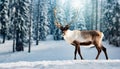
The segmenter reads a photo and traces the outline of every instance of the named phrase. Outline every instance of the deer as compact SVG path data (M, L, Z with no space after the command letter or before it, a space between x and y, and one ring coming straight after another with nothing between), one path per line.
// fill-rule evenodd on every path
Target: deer
M77 55L77 52L80 57L82 61L83 59L80 48L80 46L85 46L94 45L98 52L96 58L95 57L96 61L98 59L101 52L102 50L104 52L106 59L107 60L108 60L107 49L103 46L102 41L102 40L104 36L103 32L101 32L97 30L72 30L68 29L70 28L70 25L74 20L71 21L64 26L63 27L61 23L60 23L56 20L55 20L54 24L55 24L57 28L59 28L62 32L64 40L68 43L74 46L75 47L74 56L74 60L76 60L76 53ZM56 10L56 9L54 9L54 15L56 19Z

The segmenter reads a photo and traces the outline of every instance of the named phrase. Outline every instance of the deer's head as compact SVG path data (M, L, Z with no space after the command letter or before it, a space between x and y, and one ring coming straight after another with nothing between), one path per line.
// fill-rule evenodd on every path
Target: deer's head
M62 26L60 23L56 22L55 21L55 25L63 32L68 30L70 26L68 25Z

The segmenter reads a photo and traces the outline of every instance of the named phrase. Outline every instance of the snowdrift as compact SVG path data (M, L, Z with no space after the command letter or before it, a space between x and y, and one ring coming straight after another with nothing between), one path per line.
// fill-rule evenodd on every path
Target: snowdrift
M120 67L120 60L65 60L61 61L43 61L29 62L24 61L16 62L8 63L4 63L0 64L0 69L119 69Z

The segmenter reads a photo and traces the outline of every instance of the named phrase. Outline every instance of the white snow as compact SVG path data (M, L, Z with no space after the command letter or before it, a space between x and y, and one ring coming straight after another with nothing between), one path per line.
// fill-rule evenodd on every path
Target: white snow
M0 69L119 69L120 65L120 61L118 60L108 60L110 61L101 60L97 61L99 60L91 60L93 61L89 60L75 60L77 61L73 60L65 60L63 61L41 61L31 62L19 61L21 62L8 63L0 64Z
M95 60L95 58L97 54L97 52L95 48L87 48L81 47L82 56L84 57L84 60L80 60L80 58L81 57L77 56L78 59L77 60L73 60L74 54L74 46L72 46L68 44L63 40L59 41L50 40L51 38L49 37L47 41L40 41L38 46L35 45L35 42L33 42L31 50L31 53L28 53L28 47L25 47L25 50L22 52L17 52L13 53L12 50L12 41L6 41L6 43L4 44L0 44L0 69L74 69L72 68L77 69L119 69L120 67L120 54L119 56L120 49L119 47L115 47L111 45L108 44L107 41L103 42L104 45L107 49L108 54L109 58L109 60L106 60L105 57L104 53L102 52L98 60Z

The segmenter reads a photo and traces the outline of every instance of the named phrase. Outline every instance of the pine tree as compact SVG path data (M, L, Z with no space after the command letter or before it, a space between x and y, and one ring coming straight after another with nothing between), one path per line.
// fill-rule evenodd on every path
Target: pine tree
M7 27L8 23L8 0L1 0L0 9L0 17L1 29L1 33L0 31L1 35L2 33L3 39L2 43L5 43L5 39L7 34L8 25Z
M16 51L23 51L24 49L23 45L26 45L24 43L28 41L27 37L28 33L28 27L27 29L28 25L28 24L30 20L29 19L29 14L28 16L29 12L28 14L29 8L28 10L29 4L29 0L16 0L14 4L15 10L15 14L14 23L13 21L14 25L16 38Z
M114 0L108 0L107 3L106 7L104 8L106 8L104 12L104 21L105 25L104 23L105 26L104 30L105 29L104 33L105 31L105 35L106 39L109 39L107 40L111 43L109 44L115 44L113 45L119 46L120 42L119 43L120 38L120 34L118 33L120 33L119 28L120 30L119 26L120 28L120 21L119 20L120 14L119 10L120 12L120 3L119 5L118 1Z
M39 26L40 24L39 31L39 35L40 33L39 38L41 40L46 40L46 36L47 36L49 31L48 22L48 16L47 18L48 14L47 16L48 12L48 1L46 0L41 0L40 5L40 22Z
M13 32L10 31L13 31L14 27L13 29L12 17L13 19L13 12L14 14L13 10L14 11L12 6L14 2L14 0L9 0L9 2L8 9L9 7L8 12L8 16L9 20L8 18L9 22L8 26L8 30L7 34L8 32L7 37L8 40L12 39L13 35Z
M59 8L60 9L57 9L58 7L53 8L57 10L56 14L55 12L54 15L54 23L56 21L62 24L62 25L66 24L64 22L64 16L63 18L64 14L62 13L64 13L63 9ZM54 40L59 40L63 39L62 36L61 30L56 27L55 27L54 31L53 36ZM55 26L55 24L53 25ZM53 12L54 12L54 11L53 10Z
M9 0L9 8L8 12L9 10L8 16L9 14L9 27L8 34L10 35L7 36L9 40L10 39L13 38L13 52L15 52L15 30L16 30L14 22L15 16L15 10L14 6L15 0Z
M48 23L49 21L48 21L49 19L48 19L49 17L48 17L48 6L49 6L49 0L47 1L47 0L37 0L36 2L33 2L38 5L34 5L34 10L36 10L36 11L34 11L33 16L34 16L34 24L33 24L34 31L33 32L35 32L33 33L33 36L36 41L36 45L38 45L39 42L39 40L46 40L46 38L49 32L49 27L48 26L49 26L49 23ZM34 14L35 13L35 14Z
M92 23L92 20L90 20L94 17L92 16L91 16L93 12L92 13L92 9L93 11L91 3L93 0L89 2L86 2L85 7L85 9L83 13L84 13L84 17L87 30L92 30L92 25L93 27Z
M48 3L48 21L50 30L50 34L53 35L55 26L54 23L54 11L53 10L56 4L56 2L52 0L49 0Z

